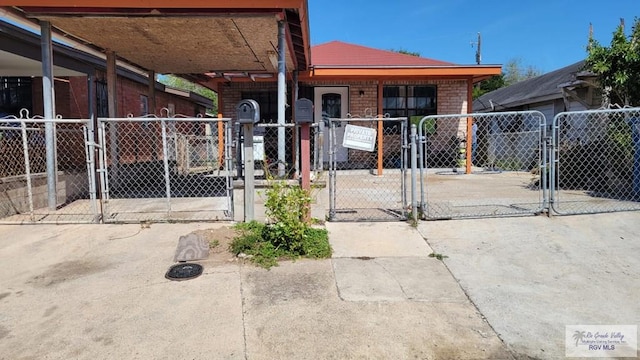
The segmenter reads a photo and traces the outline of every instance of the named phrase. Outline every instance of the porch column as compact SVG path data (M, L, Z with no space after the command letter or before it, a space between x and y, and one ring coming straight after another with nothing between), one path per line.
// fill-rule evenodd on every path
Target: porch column
M57 171L56 160L55 137L55 124L52 119L55 119L55 101L53 71L53 49L51 31L51 24L47 21L41 21L41 44L42 66L43 106L43 113L44 119L51 120L45 123L46 170L47 174L47 202L49 210L55 210L57 206L57 200L56 179Z
M278 101L278 165L278 176L282 178L285 174L286 149L285 144L285 119L286 89L286 81L285 72L286 74L285 49L285 25L283 20L278 21ZM245 136L252 136L252 134L245 134Z

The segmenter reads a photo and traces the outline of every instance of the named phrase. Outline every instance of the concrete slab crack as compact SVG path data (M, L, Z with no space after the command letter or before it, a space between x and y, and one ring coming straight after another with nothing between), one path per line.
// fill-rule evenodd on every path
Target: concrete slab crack
M243 275L242 271L243 269L243 265L239 265L240 290L241 302L242 323L243 329L243 344L244 356L245 360L248 360L247 343L246 323L245 314L245 301L244 290Z
M387 274L389 274L398 285L402 292L405 298L405 299L410 300L412 299L407 295L402 285L398 280L385 266L381 264L377 261L374 261L377 265L381 267Z

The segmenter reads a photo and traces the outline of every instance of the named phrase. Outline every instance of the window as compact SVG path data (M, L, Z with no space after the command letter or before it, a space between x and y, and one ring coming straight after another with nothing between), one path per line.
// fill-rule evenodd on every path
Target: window
M260 107L260 118L263 123L277 123L278 117L278 111L277 107L278 101L277 89L273 90L263 90L243 91L241 94L241 100L250 99L257 101ZM305 98L313 100L313 87L305 86L300 85L298 93L299 98ZM291 119L291 106L288 105L285 110L285 118L287 122ZM287 98L286 102L290 105L292 101L291 96L292 92L291 88L287 88L286 94Z
M18 116L21 109L26 109L30 112L32 112L32 80L28 77L0 77L0 117L8 115L13 115Z
M277 102L277 90L257 90L255 91L250 91L242 92L241 96L243 100L246 99L250 99L254 100L259 104L260 108L260 118L262 122L267 123L277 123L278 115ZM289 118L286 115L285 118Z
M108 96L107 83L99 79L96 83L96 96L97 116L105 118L109 116L108 101Z
M437 90L436 86L428 85L430 86L385 86L383 89L383 113L388 114L392 117L404 117L434 115L437 113Z
M145 95L140 95L140 116L144 116L149 114L148 101L148 97Z

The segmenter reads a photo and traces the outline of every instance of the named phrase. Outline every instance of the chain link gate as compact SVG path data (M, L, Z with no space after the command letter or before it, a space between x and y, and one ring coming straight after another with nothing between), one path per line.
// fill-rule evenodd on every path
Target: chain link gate
M560 215L598 213L631 210L640 210L640 108L615 109L558 113L553 120L553 142L555 149L552 153L552 162L551 205L554 212Z
M443 115L425 116L418 125L418 150L420 197L419 207L423 218L428 220L509 216L542 213L546 208L546 190L547 148L545 144L547 137L546 121L544 115L537 111ZM471 174L466 174L466 152L469 145L472 159ZM467 144L467 120L473 121L471 143Z
M329 195L330 202L328 221L383 221L406 220L408 216L406 187L407 167L407 118L362 118L328 119L329 145ZM377 169L382 170L380 175Z
M144 117L112 118L99 118L99 166L103 219L104 223L123 222L196 221L233 220L233 187L231 130L228 119L177 116L171 117L159 117L149 115Z
M0 119L0 222L9 224L24 223L58 224L65 223L94 223L99 221L99 212L96 196L93 148L93 132L89 130L90 120L82 119L45 119L40 116L30 118L27 109L20 111L20 117L11 116ZM53 171L47 171L46 151L54 151ZM53 133L53 143L47 145L45 129L47 124L51 124ZM49 183L54 186L55 196L49 196Z

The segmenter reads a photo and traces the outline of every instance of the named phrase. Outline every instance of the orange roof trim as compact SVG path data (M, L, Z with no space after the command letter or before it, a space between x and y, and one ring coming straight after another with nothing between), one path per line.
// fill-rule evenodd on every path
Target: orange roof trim
M86 0L81 2L72 0L0 0L0 6L33 7L42 7L53 8L57 7L66 8L74 8L78 7L89 8L93 7L102 8L183 8L216 9L253 9L276 8L300 8L306 7L305 0L196 0L138 0L134 1L128 0Z

